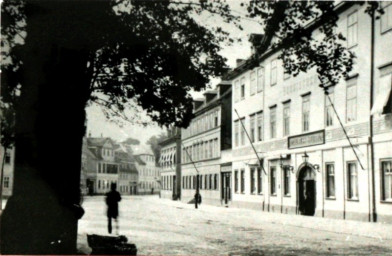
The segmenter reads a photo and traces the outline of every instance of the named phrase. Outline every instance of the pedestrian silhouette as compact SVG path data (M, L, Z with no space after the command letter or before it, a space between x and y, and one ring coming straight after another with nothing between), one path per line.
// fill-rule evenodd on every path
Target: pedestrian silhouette
M107 208L108 226L108 233L111 234L112 232L112 218L115 220L116 224L116 231L117 235L119 233L118 216L118 202L122 201L121 200L121 197L118 191L116 191L116 184L112 182L111 187L111 191L106 194L106 202L108 209Z

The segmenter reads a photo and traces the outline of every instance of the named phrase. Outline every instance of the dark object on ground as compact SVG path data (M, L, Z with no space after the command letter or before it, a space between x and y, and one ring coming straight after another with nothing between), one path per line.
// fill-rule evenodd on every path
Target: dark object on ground
M89 235L87 235L88 243L92 250L91 255L137 255L137 249L135 244L131 244L127 243L128 239L124 236L110 237L112 236Z

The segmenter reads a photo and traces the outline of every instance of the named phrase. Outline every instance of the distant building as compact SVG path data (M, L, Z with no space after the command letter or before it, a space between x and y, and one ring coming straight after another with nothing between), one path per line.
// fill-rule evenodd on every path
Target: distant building
M176 127L167 130L168 138L158 144L161 146L161 150L159 163L161 167L161 175L160 179L161 185L161 198L169 198L175 200L181 197L181 129Z
M95 160L91 155L91 158L87 158L87 166L91 165L91 168L88 167L89 173L86 177L86 186L93 190L94 193L101 194L105 193L110 191L110 184L113 183L117 184L119 176L118 175L119 164L115 160L114 148L115 144L110 138L93 138L89 137L87 140L87 146L95 158ZM94 163L96 164L96 168L94 172L93 168ZM90 153L87 154L89 157Z
M118 185L118 191L122 194L134 195L137 194L138 174L136 167L134 158L130 151L127 148L127 147L121 144L117 144L115 147L115 161L119 164Z
M155 157L151 149L144 145L133 145L132 150L135 161L135 165L138 172L138 194L150 194L154 193L155 194L159 193L160 189L159 178L160 180L160 167L156 166Z
M15 156L15 152L14 148L8 149L6 151L4 156L4 148L0 146L0 163L4 163L3 171L4 171L3 175L2 194L3 197L8 197L12 195L14 176L14 166L15 160L14 162Z
M225 158L222 162L222 155L231 150L231 83L224 81L217 86L216 90L207 91L204 98L199 100L194 100L194 116L188 128L182 130L181 135L182 144L181 161L182 165L181 170L181 201L190 202L194 199L195 192L198 184L203 202L219 205L228 201L224 199L231 194L222 191L230 191L230 182L222 182L221 180L228 173L230 181L231 158ZM228 186L229 188L223 187Z

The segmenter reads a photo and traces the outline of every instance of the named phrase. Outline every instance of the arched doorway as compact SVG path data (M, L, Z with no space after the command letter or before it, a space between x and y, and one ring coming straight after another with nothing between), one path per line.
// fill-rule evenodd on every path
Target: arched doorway
M316 202L316 174L311 165L305 165L300 168L298 175L297 183L298 193L298 209L301 215L313 216L315 214Z

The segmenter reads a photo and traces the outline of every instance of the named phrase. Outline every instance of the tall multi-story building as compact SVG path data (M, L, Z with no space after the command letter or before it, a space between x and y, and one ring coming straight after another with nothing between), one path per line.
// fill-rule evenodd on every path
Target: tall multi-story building
M368 221L392 222L392 116L391 112L392 62L392 54L386 54L392 47L392 3L381 2L385 14L375 20L373 27L371 17L365 11L366 5L355 2L340 2L336 7L339 17L337 30L345 35L348 49L356 54L353 71L344 80L333 86L328 87L326 95L320 85L315 69L294 77L285 74L281 60L277 58L280 53L278 48L267 47L257 60L250 59L241 63L227 75L233 82L233 100L232 111L233 119L232 184L234 189L233 205L259 209L266 211ZM262 35L253 35L250 40L256 43L260 43ZM311 24L308 29L314 29L313 34L317 39L319 30ZM255 149L254 151L246 133L248 133Z
M224 81L219 84L215 90L207 91L204 95L204 99L194 101L194 116L188 128L182 130L181 135L182 144L181 159L181 189L182 187L181 198L182 201L189 202L193 200L196 192L196 186L199 185L200 194L203 202L207 203L220 205L222 200L221 173L221 152L225 150L231 149L231 83ZM229 165L226 161L224 164Z
M160 179L161 185L161 198L169 198L175 200L181 198L181 133L181 129L176 127L172 127L174 128L169 128L167 132L168 138L158 144L161 146L159 163L161 167L161 175Z
M132 146L132 150L134 157L135 161L135 165L138 172L138 194L155 194L159 193L160 189L160 168L156 164L155 157L152 151L149 147L142 145L136 145Z
M94 193L101 194L110 191L110 185L113 183L117 184L119 179L118 174L118 168L119 164L115 160L115 156L114 149L115 144L110 138L106 138L102 137L96 138L89 137L87 140L87 147L95 157L95 159L87 160L87 165L91 164L94 165L94 161L96 166L95 172L92 165L91 167L91 175L86 176L86 187L90 187ZM90 181L87 183L87 179Z

